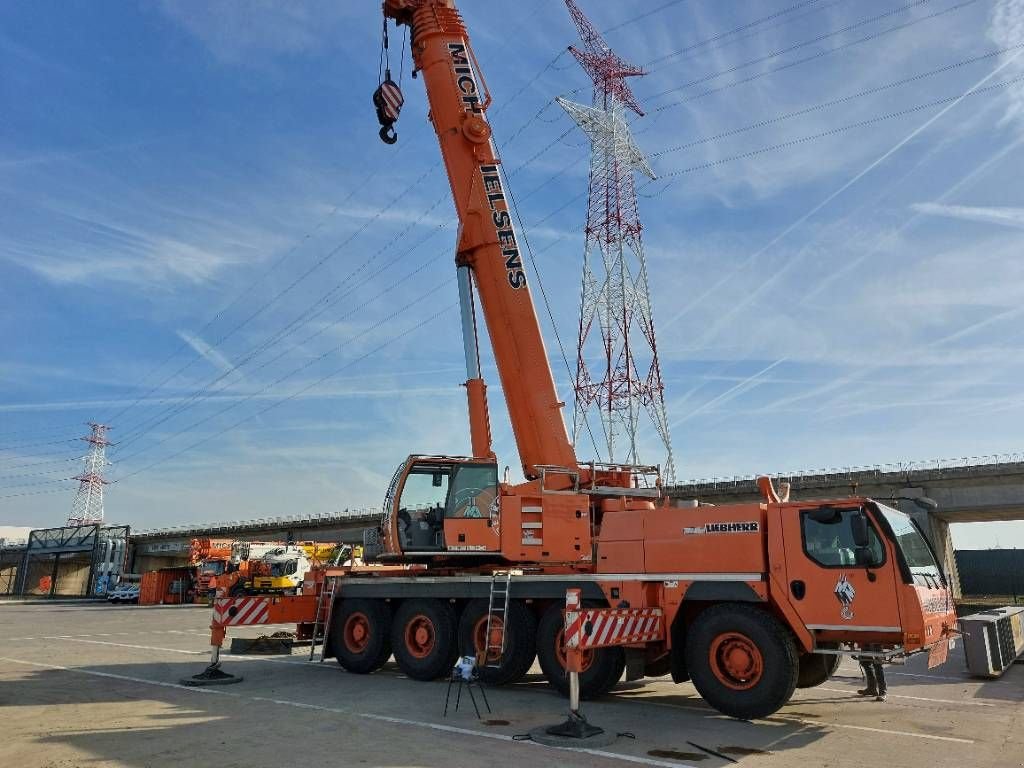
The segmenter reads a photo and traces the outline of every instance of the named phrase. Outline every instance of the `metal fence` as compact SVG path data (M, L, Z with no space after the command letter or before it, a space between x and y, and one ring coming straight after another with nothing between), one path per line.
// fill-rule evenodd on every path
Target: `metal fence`
M966 596L1016 596L1024 594L1024 550L1010 549L988 549L986 550L957 550L955 554L962 593Z

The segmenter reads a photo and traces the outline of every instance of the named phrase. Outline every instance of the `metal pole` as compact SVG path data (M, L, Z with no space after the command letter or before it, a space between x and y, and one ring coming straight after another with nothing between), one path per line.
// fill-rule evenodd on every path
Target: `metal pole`
M569 675L570 701L570 712L578 717L579 714L580 702L579 673L575 669L571 669Z

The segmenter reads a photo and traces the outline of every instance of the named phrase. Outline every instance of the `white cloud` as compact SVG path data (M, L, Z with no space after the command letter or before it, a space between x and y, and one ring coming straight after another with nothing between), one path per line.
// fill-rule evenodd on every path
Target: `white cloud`
M914 203L910 208L916 212L927 215L944 217L962 220L996 224L1020 229L1024 227L1024 208L1014 207L988 207L953 205L948 205L937 203Z
M226 357L198 336L182 330L178 330L177 335L188 344L188 346L209 363L223 372L232 371L235 367Z
M345 23L348 19L366 15L353 8L345 9L346 3L327 0L312 0L282 3L271 0L206 0L199 2L184 0L160 0L160 10L205 44L215 57L230 63L253 63L249 57L253 54L292 55L319 52L352 31Z

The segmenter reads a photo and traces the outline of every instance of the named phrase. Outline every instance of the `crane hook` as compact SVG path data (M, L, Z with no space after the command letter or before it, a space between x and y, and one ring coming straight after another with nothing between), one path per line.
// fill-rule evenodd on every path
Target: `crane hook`
M389 71L387 71L386 77L373 94L373 101L379 122L382 127L379 133L381 139L388 144L394 144L397 140L397 134L394 130L393 125L397 120L401 109L404 103L404 97L398 85L391 80Z

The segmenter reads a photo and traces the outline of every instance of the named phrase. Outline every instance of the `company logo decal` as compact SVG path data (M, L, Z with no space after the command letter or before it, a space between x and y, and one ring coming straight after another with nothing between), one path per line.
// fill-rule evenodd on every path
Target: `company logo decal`
M747 522L711 522L701 526L683 528L683 533L689 535L696 535L722 533L757 533L760 529L759 522L755 521Z
M856 590L849 581L846 574L842 572L835 587L834 592L841 606L840 611L840 616L845 620L852 621L854 617L852 606L854 600L856 596Z

